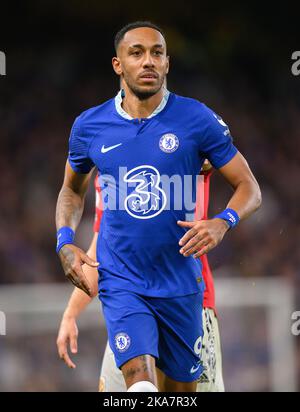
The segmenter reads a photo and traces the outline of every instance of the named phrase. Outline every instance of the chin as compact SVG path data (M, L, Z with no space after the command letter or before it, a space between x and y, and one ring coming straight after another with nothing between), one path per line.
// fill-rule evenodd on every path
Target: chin
M161 88L161 85L160 87L156 85L157 86L145 86L140 87L140 86L133 89L133 91L139 99L143 100L148 98L156 94Z

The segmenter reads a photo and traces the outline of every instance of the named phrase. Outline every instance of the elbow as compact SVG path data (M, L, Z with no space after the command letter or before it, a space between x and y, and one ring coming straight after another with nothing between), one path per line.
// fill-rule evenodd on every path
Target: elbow
M260 187L258 183L256 181L255 183L255 207L254 211L257 211L260 207L262 203L262 195Z

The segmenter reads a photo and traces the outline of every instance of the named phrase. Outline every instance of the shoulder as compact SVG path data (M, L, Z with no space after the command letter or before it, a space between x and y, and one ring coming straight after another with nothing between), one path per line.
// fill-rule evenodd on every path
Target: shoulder
M77 117L83 122L91 120L89 119L94 119L100 117L106 117L111 115L113 110L114 104L114 98L112 98L99 105L95 106L84 111Z
M191 122L196 125L204 127L213 124L217 123L217 118L218 118L217 114L204 103L196 99L182 96L174 94L174 109L179 112L184 116L185 120Z
M88 135L94 134L100 130L110 121L113 114L114 104L114 98L113 98L97 106L88 109L84 111L78 116L77 116L73 125L73 130L75 130L81 134L90 134Z

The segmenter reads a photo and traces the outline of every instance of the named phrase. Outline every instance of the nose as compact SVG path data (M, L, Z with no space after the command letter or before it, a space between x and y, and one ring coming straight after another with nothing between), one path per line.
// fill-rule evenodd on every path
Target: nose
M143 63L143 67L145 68L154 67L154 63L153 59L151 55L151 54L150 50L149 52L145 53L145 57Z

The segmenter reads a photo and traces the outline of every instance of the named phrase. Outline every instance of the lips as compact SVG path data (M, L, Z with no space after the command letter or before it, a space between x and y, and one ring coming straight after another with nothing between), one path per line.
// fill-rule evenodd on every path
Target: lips
M140 78L147 79L157 79L158 77L158 75L156 73L152 72L146 72L142 74L141 73Z

